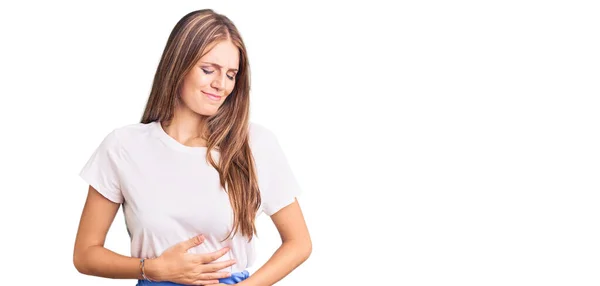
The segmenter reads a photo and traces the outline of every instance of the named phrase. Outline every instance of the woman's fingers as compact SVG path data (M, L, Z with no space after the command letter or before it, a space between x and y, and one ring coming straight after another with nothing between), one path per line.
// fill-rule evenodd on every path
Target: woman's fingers
M203 254L199 254L193 255L196 257L195 261L199 263L206 264L214 261L220 258L226 254L229 250L229 249L230 248L226 247L211 253Z
M237 262L236 261L232 259L232 260L202 265L203 269L203 272L206 273L216 272L223 269L231 266L235 264Z
M203 280L211 280L225 278L229 277L232 275L228 272L215 272L211 273L205 273L198 275L198 279Z
M179 252L183 252L184 253L191 248L199 245L203 243L205 239L206 238L202 235L198 235L187 240L181 242L176 245L175 247Z
M191 285L206 285L219 284L219 280L198 280L192 283L194 284Z
M214 272L212 273L205 273L198 275L197 279L194 283L193 285L201 285L218 284L219 280L218 279L230 277L231 276L230 272Z

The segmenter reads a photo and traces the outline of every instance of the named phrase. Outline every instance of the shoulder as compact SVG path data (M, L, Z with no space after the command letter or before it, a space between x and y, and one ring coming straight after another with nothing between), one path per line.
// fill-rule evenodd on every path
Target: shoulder
M264 125L254 122L250 122L248 134L249 138L250 145L254 147L260 147L260 146L272 144L277 141L276 135L271 129Z
M148 136L152 136L152 128L155 122L149 123L132 123L119 126L114 128L105 136L104 140L104 144L108 145L112 147L121 147L124 145L134 144L137 142L141 142Z

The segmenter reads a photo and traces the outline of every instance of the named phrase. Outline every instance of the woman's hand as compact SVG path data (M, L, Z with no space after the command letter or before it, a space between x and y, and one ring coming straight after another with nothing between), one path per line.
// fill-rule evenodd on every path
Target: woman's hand
M145 260L145 274L150 280L157 281L167 281L181 284L194 285L206 285L219 283L218 279L228 277L232 274L228 272L216 272L235 264L235 260L230 260L222 262L211 263L226 254L229 250L227 247L211 253L203 254L193 254L187 253L188 249L199 245L204 242L204 237L201 235L179 243L164 251L158 258Z

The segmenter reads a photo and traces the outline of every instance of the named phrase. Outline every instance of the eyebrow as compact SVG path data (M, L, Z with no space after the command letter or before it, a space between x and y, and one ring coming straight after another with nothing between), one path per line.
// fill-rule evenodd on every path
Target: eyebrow
M215 63L209 62L207 62L203 61L202 63L209 64L220 68L224 68L220 65ZM228 70L238 72L238 69L230 69Z

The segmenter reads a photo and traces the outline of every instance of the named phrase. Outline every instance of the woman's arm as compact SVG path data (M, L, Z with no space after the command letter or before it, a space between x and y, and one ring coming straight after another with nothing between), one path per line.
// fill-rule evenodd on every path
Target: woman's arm
M119 279L142 279L140 264L140 259L121 255L109 250L104 247L106 235L115 217L120 205L107 199L90 186L87 199L83 210L75 243L73 261L76 268L80 273L100 277ZM232 260L215 263L211 263L225 255L229 249L225 248L208 254L188 254L187 250L204 242L203 238L197 236L174 245L165 251L157 258L145 260L144 271L148 278L160 281L168 281L196 285L214 284L219 283L218 279L228 277L231 273L219 271L234 264Z
M90 185L88 195L83 209L75 242L73 259L74 265L79 272L83 274L108 278L133 279L141 279L140 266L140 259L124 256L104 248L106 235L115 217L120 205L109 200L103 196Z
M300 265L310 256L312 249L312 243L299 203L297 201L285 207L271 216L271 218L280 234L282 240L282 244L267 262L248 278L237 284L241 286L255 286L272 285L279 281Z

